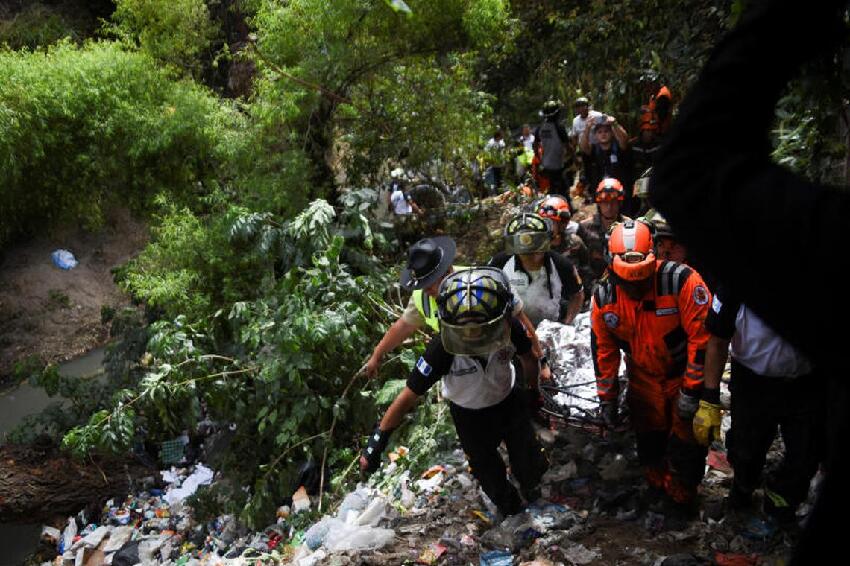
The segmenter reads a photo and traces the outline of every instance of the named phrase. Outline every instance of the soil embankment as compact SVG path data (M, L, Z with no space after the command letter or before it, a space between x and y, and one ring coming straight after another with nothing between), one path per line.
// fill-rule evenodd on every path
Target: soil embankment
M16 365L29 359L44 363L64 361L103 344L108 336L108 326L101 322L101 307L119 307L128 303L128 298L115 285L111 270L139 252L148 240L148 232L145 223L131 217L127 211L115 211L109 215L102 230L93 234L80 228L68 228L9 247L0 254L0 382L5 381L13 374ZM64 247L74 253L80 264L72 270L64 271L56 267L51 260L51 251Z

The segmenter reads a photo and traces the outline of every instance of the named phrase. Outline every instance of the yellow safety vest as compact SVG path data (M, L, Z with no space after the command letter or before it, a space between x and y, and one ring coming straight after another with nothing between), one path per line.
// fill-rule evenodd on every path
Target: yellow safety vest
M426 296L422 290L414 290L412 296L415 306L425 321L426 325L431 328L434 332L439 332L440 328L439 323L437 302L435 297L427 295L428 301L423 300ZM454 266L454 272L468 268L464 266Z

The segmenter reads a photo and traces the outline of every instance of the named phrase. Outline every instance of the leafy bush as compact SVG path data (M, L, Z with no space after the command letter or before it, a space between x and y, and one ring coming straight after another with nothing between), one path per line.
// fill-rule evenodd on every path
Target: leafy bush
M324 201L316 201L289 222L268 214L233 208L202 221L185 209L168 215L155 233L153 244L121 274L126 287L162 311L165 316L150 326L145 366L87 420L66 433L62 444L74 454L126 450L138 430L145 430L149 442L163 441L185 430L193 430L200 419L207 418L225 427L236 426L222 468L235 485L253 486L247 500L230 500L231 512L242 512L246 521L264 521L288 493L294 465L305 460L323 461L333 470L343 469L355 459L360 441L400 383L396 381L377 396L363 389L377 386L354 377L384 328L390 310L382 298L389 279L373 256L383 240L361 213L377 197L372 191L352 191L339 214ZM410 352L401 361L387 363L389 370L413 364Z
M36 1L23 9L13 17L7 20L0 19L0 45L5 45L12 49L20 49L25 48L34 49L47 46L65 38L76 40L80 39L79 32L82 23L76 21L72 21L67 14Z
M172 66L190 72L199 70L198 56L209 49L216 30L211 20L206 3L202 0L117 0L113 20L116 24L109 30L135 45L155 59Z
M103 208L113 201L141 207L163 190L173 198L194 201L200 188L215 176L219 153L226 141L225 132L240 122L237 114L206 91L189 82L174 81L147 56L127 51L113 43L93 43L80 48L64 42L44 52L0 52L0 246L21 231L43 228L61 220L74 220L90 227L99 225Z

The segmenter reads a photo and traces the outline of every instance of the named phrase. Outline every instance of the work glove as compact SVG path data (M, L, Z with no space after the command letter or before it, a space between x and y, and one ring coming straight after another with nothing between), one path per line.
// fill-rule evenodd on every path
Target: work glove
M700 445L707 446L714 440L719 440L721 436L721 424L722 416L721 407L719 403L719 389L705 389L692 425L695 438Z
M611 429L617 426L619 419L618 406L616 401L611 402L602 402L600 405L600 413L605 426Z
M699 396L684 389L681 389L677 402L677 408L679 417L684 420L692 420L698 409L700 400Z
M381 430L378 424L370 436L366 446L361 454L360 465L363 472L372 473L379 468L381 460L381 456L388 444L392 431L385 431Z

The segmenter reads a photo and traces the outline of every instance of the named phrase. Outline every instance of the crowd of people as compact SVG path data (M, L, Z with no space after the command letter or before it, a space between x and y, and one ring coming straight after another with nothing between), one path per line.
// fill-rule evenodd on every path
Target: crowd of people
M764 488L764 511L783 524L790 526L823 457L821 388L812 386L813 367L805 357L771 330L752 310L720 288L712 289L688 260L686 250L662 215L654 211L636 220L621 214L625 191L620 181L608 176L598 182L595 198L598 212L581 223L573 222L567 197L547 194L508 220L503 231L505 251L497 254L484 266L455 266L456 243L446 236L423 239L410 247L400 285L411 292L410 304L376 347L364 370L374 377L384 357L419 329L428 328L435 334L410 375L406 387L393 402L371 436L360 463L364 471L376 470L391 433L429 387L442 380L442 396L449 401L459 440L484 491L505 516L515 513L537 497L536 485L546 468L546 458L531 427L543 404L537 384L550 378L548 362L537 343L535 329L544 319L570 324L581 310L590 310L592 351L599 401L599 422L610 431L622 426L621 411L626 409L646 482L648 500L666 507L665 512L691 518L698 510L698 496L710 443L721 439L720 384L731 346L732 428L725 437L735 476L728 498L729 511L752 509L754 490ZM762 481L765 457L780 429L787 454L775 474ZM513 476L522 488L519 494L508 479L497 447L505 442ZM622 356L626 363L626 392L621 396L619 375Z
M439 381L473 474L503 515L512 515L539 497L538 483L548 464L532 424L541 405L537 384L551 379L548 362L537 342L535 329L543 319L570 324L581 310L590 310L592 354L599 401L598 421L610 430L622 425L625 408L646 484L647 497L686 517L696 516L709 445L722 441L720 385L730 359L731 427L724 438L734 476L725 504L729 513L754 509L754 492L761 490L762 512L784 528L796 529L798 508L807 498L812 478L820 468L830 480L830 465L843 470L843 453L827 446L827 415L847 415L845 406L835 411L820 361L833 359L782 321L755 290L721 265L730 252L708 247L693 224L683 240L661 213L648 207L648 194L673 211L680 226L686 226L687 206L675 193L681 187L671 180L682 174L670 160L656 180L659 187L647 189L647 169L665 159L686 158L671 141L657 154L658 145L670 132L696 147L698 135L687 130L695 120L672 126L671 91L662 86L642 112L639 135L632 140L615 118L592 110L586 97L575 100L576 115L568 129L562 122L560 102L551 100L542 107L543 122L535 129L524 126L520 140L525 158L516 168L531 172L543 196L509 219L504 227L505 251L492 258L486 266L452 267L456 248L450 237L426 238L411 246L400 284L412 292L409 307L376 348L366 368L369 375L376 374L382 358L414 330L427 325L434 334L402 391L378 424L362 454L362 470L376 470L393 429L427 389ZM776 469L765 475L766 456L780 433L784 454ZM595 201L596 213L580 223L573 220L574 201ZM769 37L771 30L763 13L743 24ZM756 50L741 32L720 49ZM796 195L797 185L772 167L765 174ZM834 530L825 511L839 504L821 497L819 524ZM498 447L504 442L518 491L509 480ZM803 551L813 557L812 542L820 535L811 528ZM710 206L697 216L714 223ZM706 91L726 92L713 83L705 85ZM844 501L845 490L826 482ZM708 106L697 96L692 108ZM731 57L725 62L730 69L740 62ZM585 187L581 192L570 195L570 186ZM713 268L700 275L704 260ZM845 388L832 386L843 400ZM743 271L744 256L734 260ZM623 357L626 378L619 377ZM778 96L778 86L764 97ZM842 431L847 423L833 418ZM700 253L691 254L694 241Z

